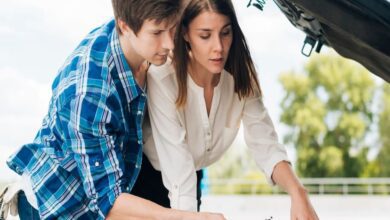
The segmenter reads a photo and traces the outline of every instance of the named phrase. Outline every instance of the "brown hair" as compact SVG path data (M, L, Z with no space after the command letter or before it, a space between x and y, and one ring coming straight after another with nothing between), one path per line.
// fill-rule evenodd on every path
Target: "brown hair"
M159 23L166 19L170 21L174 21L180 12L181 0L112 0L112 4L115 18L116 20L120 19L126 23L134 32L136 35L142 27L144 21L149 19L154 20ZM119 34L122 34L120 30L117 25L117 30Z
M187 96L187 67L189 60L190 45L184 40L184 35L188 28L191 21L203 11L212 11L227 16L231 22L233 34L233 38L229 54L224 68L234 77L234 90L238 95L240 99L247 97L256 93L261 95L261 91L256 72L244 35L239 25L231 0L191 0L185 8L178 26L175 38L175 44L173 62L176 72L176 76L179 88L178 95L176 102L176 107L182 107L186 104Z

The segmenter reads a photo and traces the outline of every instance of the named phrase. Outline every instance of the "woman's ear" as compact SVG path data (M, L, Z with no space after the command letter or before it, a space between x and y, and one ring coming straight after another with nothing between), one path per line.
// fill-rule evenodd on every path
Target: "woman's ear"
M189 43L189 41L188 32L186 28L184 28L183 31L183 37L186 42Z

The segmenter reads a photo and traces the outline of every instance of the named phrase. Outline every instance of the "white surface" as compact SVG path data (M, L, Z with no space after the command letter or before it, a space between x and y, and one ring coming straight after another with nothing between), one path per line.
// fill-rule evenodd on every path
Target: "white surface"
M284 195L266 196L239 196L235 195L227 196L213 196L209 195L203 197L201 211L208 211L223 213L228 220L263 220L268 219L272 216L272 220L290 220L290 201L289 197ZM320 195L312 195L310 198L315 209L321 220L369 220L373 219L378 220L390 220L390 196L362 196Z
M207 195L202 198L202 202L201 211L210 211L223 213L228 220L264 220L272 218L272 220L289 220L290 202L289 197L284 195L249 196L243 196L235 195L223 196ZM316 210L321 220L390 220L390 196L350 196L332 195L310 195L312 203ZM14 217L10 220L17 220L17 217Z

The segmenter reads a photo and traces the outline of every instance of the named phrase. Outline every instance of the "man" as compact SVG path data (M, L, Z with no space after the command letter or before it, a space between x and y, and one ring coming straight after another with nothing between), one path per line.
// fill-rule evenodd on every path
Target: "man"
M52 85L53 91L48 113L33 143L22 146L7 162L8 166L24 178L19 195L19 217L29 219L33 216L45 219L129 219L156 219L224 219L221 215L202 213L186 212L164 208L156 204L130 194L139 172L142 161L142 123L145 110L146 96L145 80L148 64L160 65L165 63L169 52L173 47L172 37L180 7L180 0L112 0L115 19L94 30L85 38L64 63ZM26 214L26 210L33 211Z

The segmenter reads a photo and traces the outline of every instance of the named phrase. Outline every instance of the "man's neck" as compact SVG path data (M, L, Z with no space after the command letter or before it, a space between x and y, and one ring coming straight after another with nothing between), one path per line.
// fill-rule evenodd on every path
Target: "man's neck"
M126 60L130 68L137 83L141 88L144 88L146 76L147 68L145 70L145 59L138 54L134 49L128 39L123 35L119 35L119 41Z

